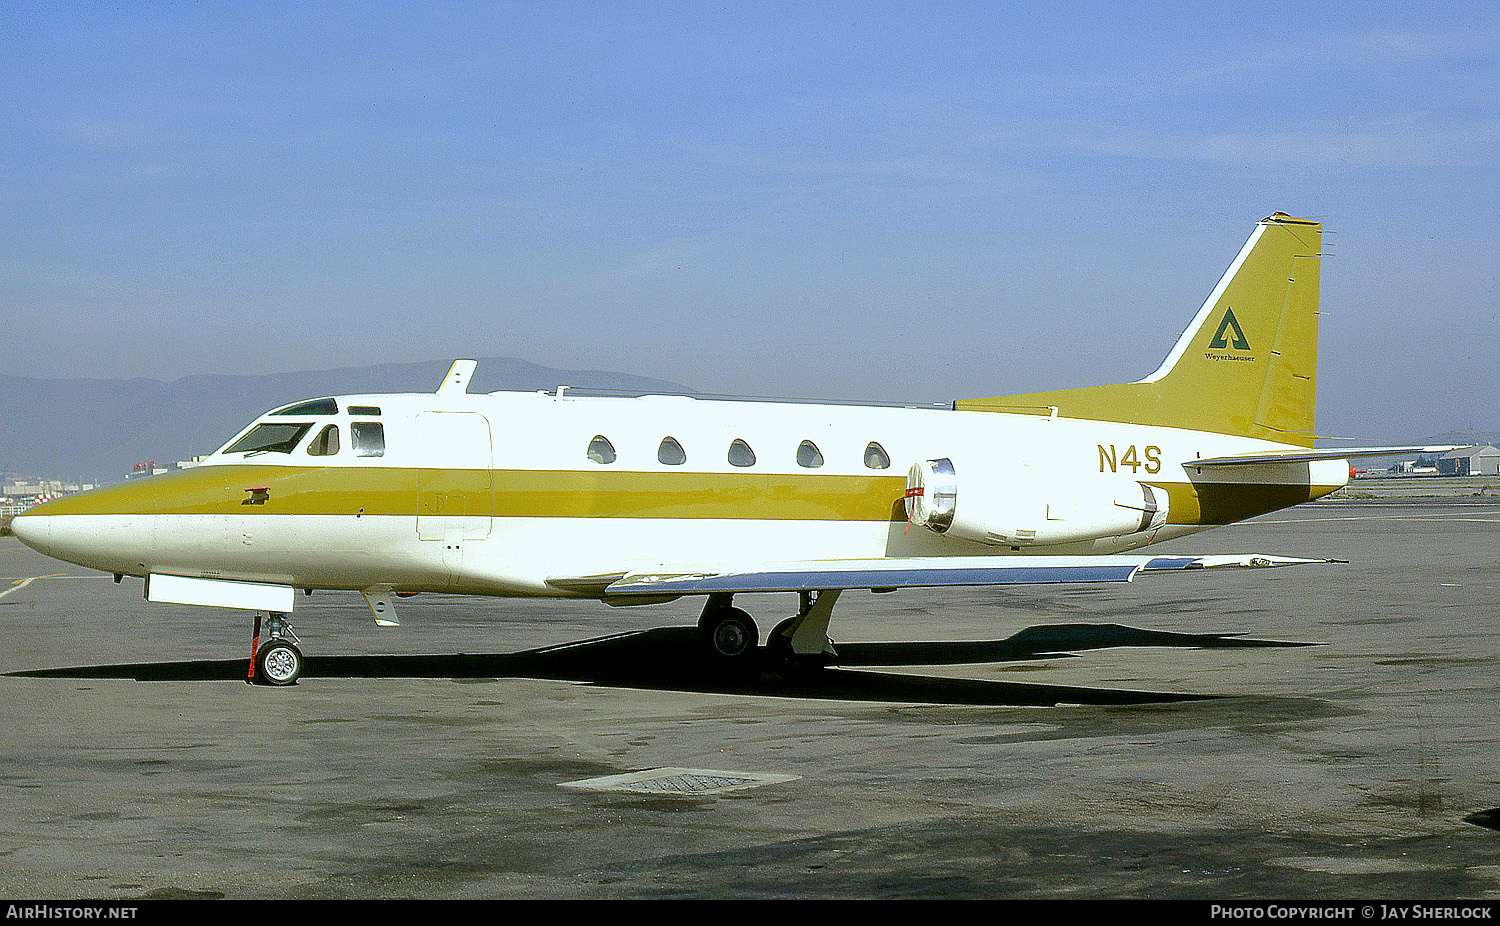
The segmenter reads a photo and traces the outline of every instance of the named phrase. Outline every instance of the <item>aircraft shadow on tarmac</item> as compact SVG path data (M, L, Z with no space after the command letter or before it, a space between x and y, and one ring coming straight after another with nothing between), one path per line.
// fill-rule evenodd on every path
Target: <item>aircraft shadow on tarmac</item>
M376 656L307 656L302 678L433 678L468 679L529 678L565 680L622 688L889 702L1016 706L1152 704L1209 699L1215 695L1047 685L863 671L858 667L956 665L1061 658L1083 651L1121 647L1226 648L1307 646L1314 644L1246 639L1234 634L1190 634L1140 629L1117 624L1036 625L999 641L896 643L838 643L836 664L810 676L784 677L770 671L730 673L705 661L696 627L673 627L630 632L515 653ZM246 659L80 667L11 672L12 677L133 679L139 681L223 681L244 679Z

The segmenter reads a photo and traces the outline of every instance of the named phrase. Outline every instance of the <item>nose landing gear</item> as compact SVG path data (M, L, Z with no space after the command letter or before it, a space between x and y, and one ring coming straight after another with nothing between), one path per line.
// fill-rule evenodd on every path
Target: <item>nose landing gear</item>
M267 621L268 638L263 644L260 639L261 618L257 613L252 648L252 656L246 679L247 683L272 686L286 686L295 684L302 672L304 663L303 656L297 644L301 642L292 631L284 613L270 612Z

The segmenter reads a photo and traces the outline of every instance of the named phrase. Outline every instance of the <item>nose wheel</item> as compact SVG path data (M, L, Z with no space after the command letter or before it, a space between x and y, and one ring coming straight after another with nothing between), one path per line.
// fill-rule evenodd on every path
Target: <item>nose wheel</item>
M300 641L292 631L283 614L272 612L267 621L267 638L263 643L260 638L261 619L258 614L255 620L255 631L252 646L252 657L246 679L247 683L271 686L287 686L295 684L302 673L304 665L304 657L298 645Z

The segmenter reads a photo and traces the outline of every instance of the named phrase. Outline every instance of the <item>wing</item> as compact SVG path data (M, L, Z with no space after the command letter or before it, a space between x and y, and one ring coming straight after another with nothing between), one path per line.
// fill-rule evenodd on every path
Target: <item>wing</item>
M1217 568L1258 568L1338 561L1249 554L1202 556L1005 556L793 561L761 564L753 568L661 569L652 571L548 579L548 584L564 590L607 598L735 593L869 589L878 591L923 587L1034 585L1131 582L1138 574Z

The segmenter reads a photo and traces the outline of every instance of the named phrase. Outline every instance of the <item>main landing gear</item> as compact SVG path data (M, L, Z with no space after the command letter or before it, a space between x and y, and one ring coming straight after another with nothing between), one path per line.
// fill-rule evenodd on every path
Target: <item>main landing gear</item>
M832 611L841 591L834 590L800 592L798 613L779 623L771 633L763 650L758 646L759 632L749 613L732 605L732 594L709 595L698 624L704 647L712 660L727 667L748 669L755 668L784 677L800 678L817 672L837 655L827 633Z
M304 662L303 656L297 644L301 642L292 631L284 613L270 612L267 621L267 639L262 644L260 635L262 619L257 613L255 620L255 628L252 646L252 656L246 679L247 683L274 686L294 685L302 673Z
M732 606L732 595L709 595L698 623L701 638L710 658L720 663L737 664L746 663L754 657L759 641L759 631L753 619L747 612Z

